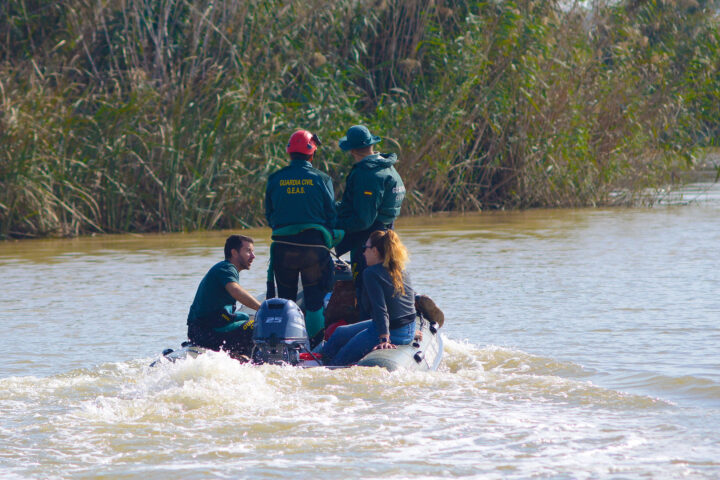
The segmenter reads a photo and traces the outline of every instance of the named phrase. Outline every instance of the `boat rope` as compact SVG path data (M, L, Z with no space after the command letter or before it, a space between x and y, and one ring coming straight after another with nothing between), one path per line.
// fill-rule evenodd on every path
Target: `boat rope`
M325 245L317 244L303 244L299 243L273 239L271 243L276 243L294 246L305 247L309 247L322 248L326 250L339 261L344 265L349 266L349 265L346 261L342 259L330 248Z
M316 356L314 352L313 352L303 345L302 347L306 352L310 354L310 355L319 365L323 365L322 360Z

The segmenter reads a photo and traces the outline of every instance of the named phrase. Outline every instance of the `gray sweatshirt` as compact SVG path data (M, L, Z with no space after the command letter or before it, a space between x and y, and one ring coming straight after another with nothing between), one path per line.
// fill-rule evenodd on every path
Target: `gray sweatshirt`
M368 314L373 321L379 335L389 334L389 330L397 329L415 320L414 294L407 271L403 273L403 283L405 290L405 295L395 294L391 278L386 268L381 263L366 268L362 273L363 285L361 302L362 310Z

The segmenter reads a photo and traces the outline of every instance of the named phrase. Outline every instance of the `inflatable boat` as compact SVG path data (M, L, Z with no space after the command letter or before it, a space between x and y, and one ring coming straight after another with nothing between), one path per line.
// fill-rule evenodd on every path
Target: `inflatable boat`
M304 317L299 306L291 300L272 298L263 301L260 308L257 312L245 310L254 322L252 355L237 360L259 364L268 364L289 365L306 368L323 366L321 355L310 348L310 342L305 327ZM396 349L373 350L357 362L356 366L367 367L380 367L392 371L400 369L415 370L436 370L442 358L443 344L439 331L440 325L425 318L419 313L416 320L418 334L410 345L398 345ZM162 357L151 364L152 367L164 361L172 362L204 354L208 350L185 341L178 350L168 349L162 352ZM330 368L347 368L345 367L326 367Z

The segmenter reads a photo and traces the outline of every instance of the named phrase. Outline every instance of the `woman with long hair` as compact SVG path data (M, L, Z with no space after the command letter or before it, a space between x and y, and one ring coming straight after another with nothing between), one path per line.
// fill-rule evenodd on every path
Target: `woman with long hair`
M355 363L372 350L393 348L411 343L415 335L416 325L415 295L405 268L409 258L407 250L394 230L378 230L371 233L364 246L363 252L367 266L362 273L363 288L359 302L361 314L370 319L355 324L338 327L321 350L325 365L349 365Z

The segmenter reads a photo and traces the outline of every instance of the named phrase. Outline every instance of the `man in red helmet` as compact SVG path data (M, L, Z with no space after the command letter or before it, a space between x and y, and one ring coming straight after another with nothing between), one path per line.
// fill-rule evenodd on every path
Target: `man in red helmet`
M333 243L333 230L336 218L333 186L330 177L312 166L314 154L321 143L317 136L306 130L298 130L291 136L286 150L290 157L290 164L269 176L266 188L265 207L266 218L272 230L271 263L268 282L268 297L274 297L272 275L277 285L277 293L279 297L296 301L299 275L302 281L304 295L306 328L311 339L319 334L324 327L323 306L324 296L332 289L333 265L329 250Z

